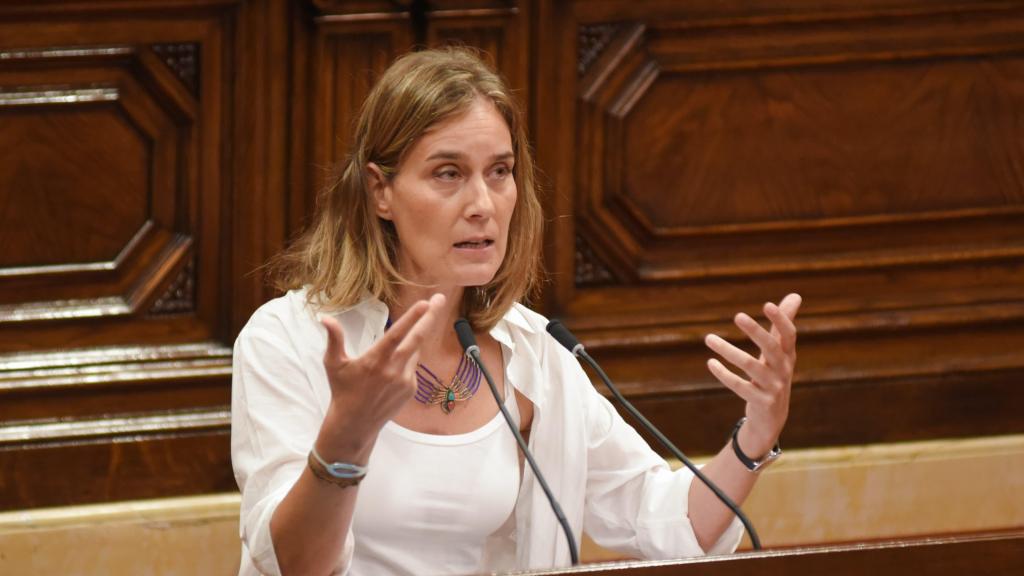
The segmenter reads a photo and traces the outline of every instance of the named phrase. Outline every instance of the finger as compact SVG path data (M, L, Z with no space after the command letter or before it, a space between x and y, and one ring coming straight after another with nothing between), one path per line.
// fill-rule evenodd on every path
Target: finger
M798 294L794 293L790 293L781 300L777 306L782 311L784 315L792 321L794 321L802 302L802 297ZM777 333L773 331L773 335L777 335Z
M780 365L784 363L785 359L781 349L780 342L748 315L744 313L739 313L735 318L735 323L760 349L765 358L773 365Z
M779 307L783 312L791 321L795 319L802 303L802 298L799 294L791 293L786 296L779 304Z
M405 360L407 356L417 351L425 338L426 334L437 329L436 325L446 298L440 294L435 294L427 301L428 307L426 312L418 318L416 323L408 332L393 352L393 358L400 362Z
M408 381L414 381L416 376L415 375L419 359L419 354L418 350L408 356L403 367L403 377Z
M324 364L333 366L344 362L347 358L344 348L344 338L342 329L337 320L333 317L328 315L323 315L320 320L327 332L328 341L324 356Z
M720 382L748 403L758 403L761 399L762 394L758 390L751 382L743 379L732 372L716 359L712 358L707 361L707 365L710 371L716 378Z
M706 345L715 352L748 375L752 380L764 383L771 379L772 375L768 367L746 352L718 336L710 333L705 339Z
M791 353L795 350L797 330L792 320L779 307L771 303L765 305L765 314L772 323L772 335L776 337L780 343L783 352L787 354Z
M418 350L410 354L403 367L402 376L403 382L405 382L408 388L407 392L411 396L415 394L417 387L417 379L416 372L419 362L420 355Z
M416 324L423 315L426 314L430 307L428 301L419 301L414 304L386 331L384 335L371 350L378 353L389 355L394 351Z

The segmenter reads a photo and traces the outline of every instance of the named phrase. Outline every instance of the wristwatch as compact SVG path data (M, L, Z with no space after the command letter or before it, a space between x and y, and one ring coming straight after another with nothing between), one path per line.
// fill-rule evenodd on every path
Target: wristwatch
M342 462L328 463L316 452L315 447L310 452L308 458L308 465L314 476L321 480L342 488L358 485L366 475L367 467Z
M748 457L741 449L738 442L738 434L740 429L747 419L746 417L742 417L737 423L732 431L731 440L731 444L734 452L738 459L752 472L756 472L777 459L781 455L782 451L778 441L767 454L758 460L754 460Z

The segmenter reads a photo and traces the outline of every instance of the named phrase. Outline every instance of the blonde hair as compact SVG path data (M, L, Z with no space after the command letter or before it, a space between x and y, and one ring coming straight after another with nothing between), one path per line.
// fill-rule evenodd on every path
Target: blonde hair
M329 309L350 308L369 293L390 305L396 301L398 286L410 283L397 272L396 259L400 246L393 224L376 216L367 177L367 165L374 162L388 179L393 178L408 149L432 126L469 109L479 96L490 100L508 125L515 157L513 173L517 188L517 200L510 222L506 255L494 278L486 285L465 290L461 312L477 330L490 330L515 302L532 295L540 280L540 247L543 224L532 159L521 111L502 79L475 54L464 47L413 52L398 59L384 72L362 106L348 156L338 177L322 192L313 225L295 243L271 261L268 268L275 287L284 291L309 286L308 298Z

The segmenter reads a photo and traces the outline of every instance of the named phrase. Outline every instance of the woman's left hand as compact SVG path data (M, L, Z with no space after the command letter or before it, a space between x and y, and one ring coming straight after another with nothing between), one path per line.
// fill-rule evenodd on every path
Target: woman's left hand
M746 422L741 430L740 443L742 450L755 459L771 450L780 435L788 416L791 386L796 359L796 341L797 331L793 321L801 304L801 297L797 294L789 294L777 305L768 302L764 307L764 313L772 324L770 331L765 329L745 313L736 314L735 323L760 349L761 355L756 358L718 336L710 333L705 339L707 346L744 373L749 379L744 379L713 358L708 361L708 368L719 381L746 401Z

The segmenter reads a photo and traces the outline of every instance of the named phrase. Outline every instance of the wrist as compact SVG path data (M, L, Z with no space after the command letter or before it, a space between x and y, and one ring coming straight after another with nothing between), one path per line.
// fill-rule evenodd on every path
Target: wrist
M367 467L345 462L329 462L323 459L314 447L309 453L307 460L308 468L318 480L342 488L357 486L365 477L367 473Z
M777 442L777 438L770 438L765 434L757 430L748 419L743 424L737 433L737 441L742 451L747 455L753 459L759 459L768 453Z
M757 472L778 458L781 454L781 449L777 441L768 449L763 452L748 452L753 443L748 441L748 448L742 447L740 438L743 431L747 426L748 419L744 416L737 423L732 432L730 440L731 447L733 451L740 463L751 472Z
M359 419L347 416L332 407L328 411L315 441L314 446L318 454L328 461L341 461L364 466L368 460L377 436L379 429L369 428L359 423Z

